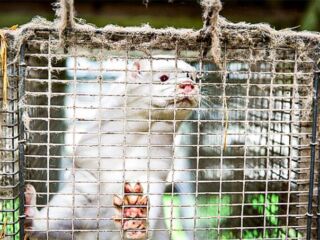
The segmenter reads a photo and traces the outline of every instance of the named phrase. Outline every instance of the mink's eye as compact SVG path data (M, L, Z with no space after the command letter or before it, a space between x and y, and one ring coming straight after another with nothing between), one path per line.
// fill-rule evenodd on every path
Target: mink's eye
M167 75L164 75L160 76L161 83L162 82L164 82L168 80L169 78Z

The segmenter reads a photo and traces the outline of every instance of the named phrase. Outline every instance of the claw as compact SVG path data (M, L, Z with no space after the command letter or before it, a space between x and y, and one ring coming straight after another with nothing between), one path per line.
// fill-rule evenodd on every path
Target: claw
M117 207L121 207L123 204L123 199L120 197L116 195L114 195L113 201L113 205Z
M137 204L140 205L147 205L148 201L148 197L146 196L142 196L138 199Z
M141 184L139 182L135 184L134 188L134 192L137 193L143 193L143 189Z
M126 193L130 193L134 192L134 191L130 183L126 182L124 188L124 192Z

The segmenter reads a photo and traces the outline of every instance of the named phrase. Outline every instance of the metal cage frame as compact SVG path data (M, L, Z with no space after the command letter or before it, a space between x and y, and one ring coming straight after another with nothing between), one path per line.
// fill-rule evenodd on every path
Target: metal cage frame
M319 87L320 75L318 61L320 54L320 38L319 34L285 32L272 30L263 25L233 24L221 18L215 27L208 25L198 31L190 30L139 28L125 28L110 26L100 29L79 25L73 26L67 25L63 31L55 26L56 23L38 22L36 26L32 24L23 28L18 37L23 39L16 41L17 36L9 30L7 37L9 48L9 60L13 61L9 66L9 101L8 109L2 111L1 142L0 152L1 156L0 188L9 192L0 195L1 210L0 228L4 237L11 239L24 239L25 234L24 229L24 190L25 182L30 182L30 178L25 179L28 168L26 160L31 151L27 149L34 144L30 140L30 121L34 118L27 115L29 106L37 107L37 103L32 103L27 97L43 93L47 94L50 90L42 90L33 92L26 88L26 83L43 82L45 78L52 80L49 76L28 80L30 71L44 70L53 71L52 59L70 55L70 49L79 47L123 52L140 51L146 54L142 59L153 57L149 50L157 49L174 52L176 59L192 59L199 63L201 72L203 61L215 61L215 33L219 39L219 48L221 52L221 62L216 64L212 72L221 78L221 83L201 82L202 86L218 85L222 87L222 126L228 129L228 124L237 121L241 118L228 119L228 113L238 109L228 108L230 95L226 94L226 88L233 83L228 81L234 74L246 79L246 83L236 82L233 86L244 85L246 93L241 97L245 100L244 138L249 137L248 122L249 110L249 99L254 97L251 88L257 85L268 88L269 96L257 96L267 99L269 107L258 111L269 111L269 115L265 118L258 114L256 117L260 120L258 127L264 128L262 122L267 122L267 138L278 130L280 135L289 135L290 141L294 138L300 143L290 145L291 151L299 151L299 155L290 154L288 161L297 161L298 169L287 167L289 176L295 170L298 177L294 179L283 177L289 186L284 191L288 200L283 204L286 208L285 239L289 238L290 227L302 230L302 235L297 235L291 239L320 239L320 180L318 167L320 154L318 145L319 137L318 129ZM264 207L261 213L251 217L263 216L262 238L279 239L268 236L267 230L278 226L268 226L267 219L270 215L266 210L271 203L267 200L272 191L268 191L268 180L279 181L280 177L273 180L268 178L268 174L282 175L282 167L275 167L280 173L273 173L274 169L269 170L269 164L273 164L271 148L284 146L283 140L278 141L274 139L267 139L266 172L267 177L260 182L267 183L263 201L260 205ZM243 173L243 189L236 193L243 196L240 205L241 213L230 218L241 219L240 233L237 237L245 238L243 230L256 228L244 226L245 206L251 205L245 202L245 184L249 182ZM222 164L226 157L222 150L228 143L218 144L221 149L221 155L216 158L221 158L220 175L218 180L206 180L210 184L217 183L220 187L217 198L222 200ZM292 76L294 83L278 83L285 89L275 90L278 86L273 82L277 73ZM250 83L254 74L270 74L270 83ZM292 134L271 124L286 124L287 120L299 130ZM196 186L199 186L199 149L201 145L199 136L196 144L190 144L197 147ZM294 201L290 202L290 186L291 182L299 182ZM272 119L272 111L289 112L289 120L282 116L278 119ZM198 57L181 56L181 51L192 51L200 53ZM248 64L243 67L232 69L229 64L233 61ZM276 93L280 93L280 110L270 105L277 106ZM196 213L192 239L197 239L195 234L197 226L197 215ZM35 62L36 58L45 58L47 63L42 65ZM290 216L291 204L300 209ZM290 217L297 219L297 226L290 226ZM220 226L220 214L217 226L218 236L224 228ZM260 62L267 65L264 70L253 64ZM85 52L75 56L91 57L93 55ZM3 230L12 225L13 233L8 233ZM68 67L58 66L54 70L65 71ZM200 137L200 123L205 122L199 119L197 133ZM9 213L13 221L4 222ZM47 163L49 167L50 151L48 146ZM285 96L286 86L291 92L288 97ZM50 111L51 104L42 105ZM171 215L173 211L173 200L171 200ZM284 107L287 99L290 108ZM63 83L62 79L56 79L57 83ZM10 202L6 210L2 206ZM51 133L49 126L47 130L49 137ZM283 65L290 64L289 70ZM245 165L239 170L246 171ZM244 162L248 158L244 152ZM170 239L173 234L170 228ZM313 193L317 186L317 194ZM245 151L249 148L244 144ZM50 147L50 137L47 143ZM283 205L277 204L278 209ZM252 118L253 125L256 118ZM49 202L49 189L47 198ZM38 179L32 179L35 183Z

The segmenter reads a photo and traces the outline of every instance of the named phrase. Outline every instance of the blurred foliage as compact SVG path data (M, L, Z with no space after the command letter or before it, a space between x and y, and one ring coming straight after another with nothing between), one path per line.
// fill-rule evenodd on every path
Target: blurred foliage
M114 24L124 26L138 26L144 23L149 23L152 27L161 28L169 26L180 28L191 28L198 29L202 27L200 8L196 9L197 4L194 3L200 0L184 0L184 4L178 4L179 0L171 1L175 3L168 4L166 0L163 1L164 11L159 8L159 1L154 0L150 0L147 9L142 3L142 1L134 0L121 3L120 1L112 3L106 0L88 1L80 1L76 2L77 16L84 19L89 23L93 23L99 27L103 27L107 24ZM267 22L278 29L294 27L301 24L301 29L316 30L320 30L320 0L297 0L293 1L289 0L223 0L223 8L222 15L234 22L243 21L254 23L261 22ZM21 25L30 21L35 15L39 15L49 20L54 19L54 13L51 9L50 3L55 0L32 1L29 7L26 3L16 4L2 3L3 8L0 8L0 27L7 27L16 24ZM182 9L186 10L189 13L185 13Z
M292 228L286 229L280 221L279 217L280 213L280 199L278 194L257 194L249 197L246 201L251 204L246 206L246 208L256 215L265 217L268 226L275 226L265 229L256 229L244 230L243 235L243 239L263 239L267 238L278 239L302 238L302 235L296 230ZM197 228L202 229L216 229L219 224L223 225L228 221L234 221L229 216L233 216L232 207L232 195L226 195L220 198L216 195L207 195L199 195L197 199L197 205L202 207L197 207L196 214L197 219L195 223ZM171 240L180 240L187 239L186 234L183 230L180 213L181 209L181 205L179 196L173 196L170 194L163 195L164 215L168 229L172 229L171 234L172 232ZM219 233L215 230L207 230L202 232L198 231L196 232L198 239L238 239L239 230L238 233L231 230L226 230Z
M320 1L318 0L313 0L310 4L306 12L302 22L302 28L308 30L320 30Z
M16 200L1 200L0 203L0 239L4 239L2 238L4 235L8 235L13 236L9 239L16 240L20 239L19 236L19 198L14 199Z
M124 16L111 16L107 17L103 15L84 14L79 17L86 20L86 22L94 24L99 27L102 27L108 24L111 24L123 26L139 26L142 24L148 23L151 26L157 28L173 27L180 28L187 28L200 29L203 23L200 17L194 18L179 16L175 18L169 18L165 16L152 16L136 15L128 17ZM17 24L22 25L29 22L35 15L31 15L34 13L24 13L22 14L18 12L14 14L8 12L6 13L0 13L0 28L11 26ZM54 14L43 13L38 15L52 21L54 18Z
M35 13L31 12L30 13L17 11L12 11L14 12L0 12L0 28L4 28L12 26L17 24L20 26L29 22L36 16ZM49 20L53 20L54 18L54 13L50 14L51 13L47 13L43 12L45 13L38 13L36 14Z

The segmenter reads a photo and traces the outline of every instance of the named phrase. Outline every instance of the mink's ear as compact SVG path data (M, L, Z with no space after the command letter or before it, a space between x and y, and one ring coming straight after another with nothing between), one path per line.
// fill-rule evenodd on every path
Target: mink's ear
M132 70L131 74L132 78L138 78L140 76L141 72L141 62L137 60L137 61L134 62L132 66Z
M140 77L143 69L143 60L135 60L132 65L130 74L132 78L137 79Z
M151 64L148 61L143 59L144 60L135 60L132 65L131 70L131 74L130 72L131 77L136 79L140 77L148 68L148 64Z

